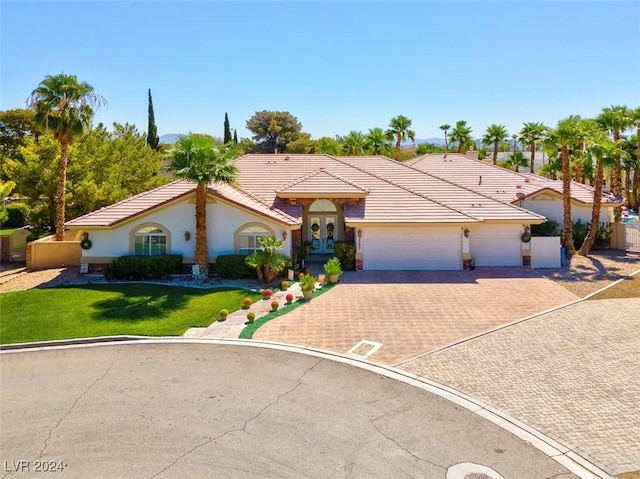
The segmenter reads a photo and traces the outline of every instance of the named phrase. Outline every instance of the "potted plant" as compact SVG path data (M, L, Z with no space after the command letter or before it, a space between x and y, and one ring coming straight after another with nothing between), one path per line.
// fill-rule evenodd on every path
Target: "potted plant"
M300 280L300 286L303 293L304 300L310 301L312 297L312 294L315 288L316 280L315 276L309 274L301 275Z
M288 305L292 303L294 298L293 294L289 293L288 293L285 298Z
M340 263L339 259L337 257L333 257L326 262L323 266L325 272L329 279L331 283L335 283L338 281L339 277L343 272Z
M219 321L224 321L226 320L229 313L227 309L221 309L219 313Z
M255 319L255 312L251 311L247 313L247 317L248 323L253 323Z

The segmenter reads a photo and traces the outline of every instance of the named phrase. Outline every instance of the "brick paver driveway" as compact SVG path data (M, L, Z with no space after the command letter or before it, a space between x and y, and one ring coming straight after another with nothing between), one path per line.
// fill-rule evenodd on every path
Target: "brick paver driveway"
M452 347L403 363L400 367L416 374L448 385L491 405L539 430L612 474L640 471L640 298L585 301L548 313Z
M259 329L253 338L298 344L345 353L363 339L383 344L371 357L372 361L388 364L394 364L420 354L490 329L578 299L574 294L530 269L506 268L480 268L472 272L384 271L349 272L343 275L339 286L286 315L272 320Z

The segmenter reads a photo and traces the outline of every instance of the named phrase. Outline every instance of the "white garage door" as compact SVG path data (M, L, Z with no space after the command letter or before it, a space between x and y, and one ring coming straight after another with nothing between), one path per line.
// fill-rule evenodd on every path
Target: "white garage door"
M460 228L422 227L389 227L387 228L363 228L363 234L361 244L364 255L363 269L368 270L462 270L462 259L461 232Z
M521 241L520 242L521 230L520 225L484 225L481 227L470 228L470 250L472 258L474 258L477 266L521 266L522 262Z

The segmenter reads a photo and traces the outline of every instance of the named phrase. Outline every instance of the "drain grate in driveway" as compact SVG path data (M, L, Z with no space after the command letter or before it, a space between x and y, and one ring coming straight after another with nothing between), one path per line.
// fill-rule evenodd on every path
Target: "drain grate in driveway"
M383 344L367 340L362 340L346 353L348 354L352 354L364 357L369 357L383 345Z

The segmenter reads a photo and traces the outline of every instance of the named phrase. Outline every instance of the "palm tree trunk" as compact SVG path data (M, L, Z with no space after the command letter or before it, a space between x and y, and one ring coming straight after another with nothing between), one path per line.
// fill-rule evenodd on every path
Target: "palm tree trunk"
M447 132L445 129L445 157L447 156L448 150L448 143ZM639 146L640 144L640 139L639 141ZM640 146L639 147L640 149Z
M637 144L636 165L634 169L634 177L632 187L632 195L631 195L633 199L631 207L637 212L639 211L640 198L638 197L640 188L640 126L637 130Z
M399 159L399 155L401 144L401 136L402 135L398 134L397 141L395 149L395 159L396 161Z
M64 230L66 201L66 181L67 173L68 151L68 141L65 139L60 140L61 149L61 153L59 161L59 179L56 202L56 224L55 241L64 241Z
M622 196L621 159L619 156L615 161L613 168L611 184L613 194L618 196ZM614 209L614 222L618 223L622 221L622 208L623 207L619 206ZM618 144L620 138L620 134L616 131L613 135L615 144Z
M596 175L593 206L592 209L592 216L588 234L585 238L584 241L577 254L587 257L595 241L599 225L603 184L604 175L602 163L600 159L597 159L596 170Z
M206 220L207 190L207 185L203 184L197 184L196 189L196 242L195 261L198 265L200 270L200 274L207 275L208 273L208 263L207 252L208 248L207 243Z
M530 149L531 153L530 160L530 173L535 173L535 143L533 140L530 144Z
M571 181L570 168L570 161L568 149L567 145L562 145L561 155L562 155L563 206L564 224L564 240L567 254L571 255L575 254L575 248L573 240L573 236L571 210L571 206L570 185Z
M493 165L496 165L497 163L498 146L498 142L496 141L494 142L493 157Z
M631 176L631 167L629 163L625 166L625 187L626 205L627 207L631 207L631 183L632 185Z

